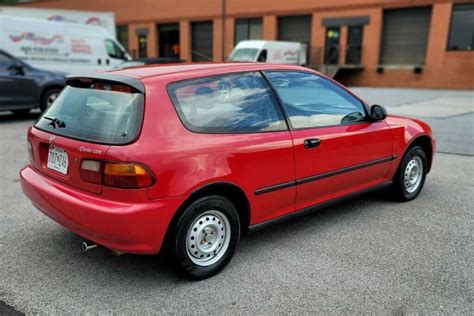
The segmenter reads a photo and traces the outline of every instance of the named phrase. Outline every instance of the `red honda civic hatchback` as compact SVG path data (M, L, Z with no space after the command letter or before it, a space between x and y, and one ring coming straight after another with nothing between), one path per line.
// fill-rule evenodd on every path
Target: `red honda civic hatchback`
M57 100L28 131L29 164L19 172L23 191L38 209L57 222L85 239L84 250L100 245L115 253L154 254L164 250L175 260L180 271L190 278L201 279L217 273L230 261L243 231L261 228L373 190L385 188L393 196L405 202L419 195L432 163L435 144L430 127L422 121L387 115L382 106L370 106L338 83L310 69L292 66L249 63L187 64L132 68L85 76L71 77Z

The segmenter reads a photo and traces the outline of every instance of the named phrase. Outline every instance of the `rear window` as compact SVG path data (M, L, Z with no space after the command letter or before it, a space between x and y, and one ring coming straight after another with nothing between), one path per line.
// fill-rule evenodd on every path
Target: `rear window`
M144 96L140 93L133 93L129 87L125 86L100 83L96 83L87 88L67 86L55 102L40 118L35 125L39 129L59 135L81 140L97 143L115 145L126 144L135 140L140 132L143 113Z
M224 75L188 80L169 85L168 92L183 124L191 131L201 133L245 133L278 131L287 130L287 126L276 99L262 75L255 72Z

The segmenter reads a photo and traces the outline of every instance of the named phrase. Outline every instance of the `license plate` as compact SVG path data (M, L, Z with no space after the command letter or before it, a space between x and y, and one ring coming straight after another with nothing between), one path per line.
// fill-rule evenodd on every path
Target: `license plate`
M47 166L48 168L56 171L63 174L67 174L68 170L68 158L67 154L65 150L61 148L53 146L50 146L49 149L48 159Z

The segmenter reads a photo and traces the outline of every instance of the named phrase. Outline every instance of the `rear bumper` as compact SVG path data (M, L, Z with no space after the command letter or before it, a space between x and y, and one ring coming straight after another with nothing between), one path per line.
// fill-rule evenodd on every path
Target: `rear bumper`
M157 200L149 200L133 203L107 200L100 196L69 187L46 176L29 167L26 167L20 171L20 180L23 191L26 195L39 210L63 226L86 239L108 248L125 253L151 254L159 252L168 227L174 214L186 197L181 197Z

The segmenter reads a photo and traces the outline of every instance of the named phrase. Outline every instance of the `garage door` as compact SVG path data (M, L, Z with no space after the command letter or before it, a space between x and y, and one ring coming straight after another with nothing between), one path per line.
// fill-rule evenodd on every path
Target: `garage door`
M392 65L419 65L424 64L427 46L430 23L431 15L431 7L389 10L384 11L384 24L382 43L382 48L381 63Z
M192 23L192 61L209 61L213 59L213 25L211 21L207 22L198 22Z
M278 20L278 40L285 41L293 41L306 43L309 46L311 35L311 16L290 16L286 17L280 17Z
M311 15L307 16L296 16L278 17L278 40L285 41L289 41L305 43L308 47L306 57L308 63L311 63L310 58L310 52L311 30Z

